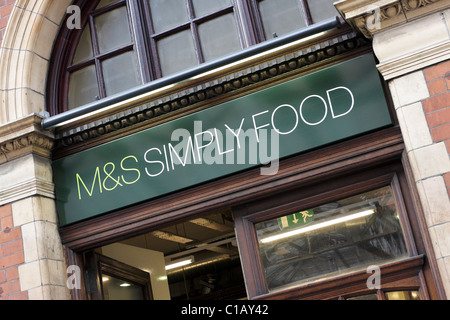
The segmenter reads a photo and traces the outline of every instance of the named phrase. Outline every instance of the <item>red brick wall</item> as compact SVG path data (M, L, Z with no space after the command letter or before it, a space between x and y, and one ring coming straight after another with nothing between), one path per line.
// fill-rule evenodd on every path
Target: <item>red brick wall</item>
M21 300L28 299L28 295L27 292L21 292L20 287L18 267L20 264L24 263L24 256L22 236L21 228L14 228L13 223L12 210L11 205L8 205L0 207L0 300Z
M450 61L447 61L425 69L424 73L430 95L430 98L423 101L423 105L431 135L435 143L444 142L446 145L448 153L450 154ZM444 175L444 177L449 195L450 197L450 172Z
M4 35L5 29L7 25L8 21L16 0L0 0L0 45L2 44Z
M13 223L12 209L11 205L0 206L0 300L24 300L28 299L28 293L20 291L19 272L19 265L24 264L24 256L22 235L21 228L14 228ZM0 47L5 34L5 30L16 0L0 0Z

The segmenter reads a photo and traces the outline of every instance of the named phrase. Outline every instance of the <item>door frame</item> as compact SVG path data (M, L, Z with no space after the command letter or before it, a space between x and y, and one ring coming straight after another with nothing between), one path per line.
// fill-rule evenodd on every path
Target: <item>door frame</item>
M107 274L141 286L143 287L144 300L153 300L151 281L150 274L140 269L111 258L92 251L89 252L84 253L85 278L86 288L86 292L89 300L104 300L104 291L102 277Z

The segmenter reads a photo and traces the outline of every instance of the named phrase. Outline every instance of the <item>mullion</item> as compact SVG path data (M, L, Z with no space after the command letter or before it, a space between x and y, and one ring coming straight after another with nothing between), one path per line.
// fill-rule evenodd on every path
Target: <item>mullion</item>
M135 48L139 65L141 70L142 82L145 83L149 82L155 79L154 74L152 70L151 63L151 52L147 49L152 45L149 44L145 35L145 30L147 30L147 24L148 18L146 15L146 10L145 6L148 5L148 1L133 0L129 0L128 2L130 6L130 13L132 20L130 21L136 38L135 41L136 41Z
M201 47L200 38L198 31L198 26L195 22L195 14L194 7L192 1L193 0L186 0L189 18L190 20L190 26L192 37L193 35L194 48L197 58L198 63L200 64L204 62L204 57L203 52Z
M250 0L249 10L249 14L250 16L248 18L251 22L254 29L256 43L260 43L266 40L267 40L265 35L263 22L259 9L258 4L260 0Z
M311 13L308 2L307 0L299 0L301 4L302 9L305 15L305 21L307 26L309 26L313 24L312 16Z
M127 15L128 25L130 32L131 41L130 46L125 46L119 49L114 49L114 52L118 55L124 53L128 51L133 51L134 57L137 64L135 67L136 75L138 79L138 83L141 84L144 80L144 71L141 66L140 59L140 52L138 51L137 36L139 26L135 24L133 13L133 8L131 0L125 0L120 3L125 6L126 11ZM130 48L127 50L126 48Z
M150 5L148 1L142 1L143 11L144 20L147 20L146 29L142 31L145 32L149 42L149 49L148 47L149 54L148 56L150 60L148 62L150 71L152 76L152 80L157 79L162 77L162 70L159 58L156 42L156 38L153 36L155 33L151 11Z
M94 58L94 62L96 70L97 80L99 92L99 99L105 98L106 96L106 90L105 83L103 75L103 69L100 60L99 61L98 57L100 54L99 46L98 41L97 32L95 24L95 16L91 15L89 20L91 32L91 36Z
M242 49L247 48L251 45L256 43L254 40L254 35L251 29L247 27L247 22L242 19L243 16L248 17L248 8L243 6L244 7L240 8L241 3L239 3L239 0L232 0L232 11L234 15L234 19L236 20L236 24ZM242 15L240 14L242 9Z

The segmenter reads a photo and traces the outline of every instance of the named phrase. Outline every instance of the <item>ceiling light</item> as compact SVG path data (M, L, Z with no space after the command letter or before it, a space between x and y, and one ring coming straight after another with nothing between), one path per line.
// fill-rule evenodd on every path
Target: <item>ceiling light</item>
M121 286L119 287L129 287L132 285L128 283L123 283L119 285Z
M170 264L168 264L165 266L165 270L169 270L184 266L191 264L194 262L194 257L192 256L184 259L174 261L170 261Z
M328 221L323 222L311 225L301 228L287 232L282 233L262 239L260 243L269 243L278 240L297 235L315 230L326 227L352 220L364 217L371 215L375 213L375 209L371 209L360 212L346 216L345 216Z

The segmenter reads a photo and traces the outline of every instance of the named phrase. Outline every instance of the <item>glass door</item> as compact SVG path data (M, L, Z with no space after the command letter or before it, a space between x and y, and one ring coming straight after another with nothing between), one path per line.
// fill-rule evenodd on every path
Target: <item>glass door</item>
M87 264L87 292L92 300L153 300L150 274L140 269L100 254L95 252L89 252L84 254Z

